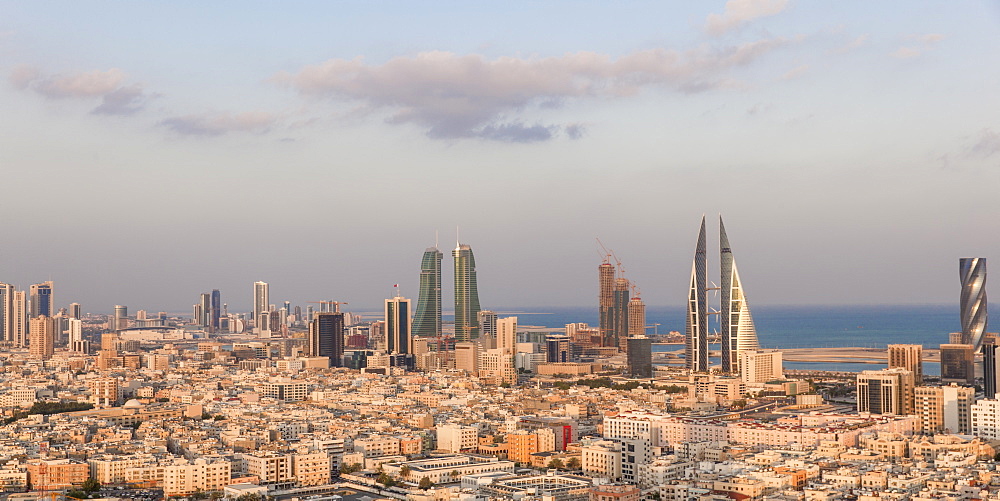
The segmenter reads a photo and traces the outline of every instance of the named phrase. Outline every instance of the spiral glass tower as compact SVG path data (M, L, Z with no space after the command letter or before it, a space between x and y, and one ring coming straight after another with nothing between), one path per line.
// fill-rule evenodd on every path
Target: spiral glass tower
M442 331L442 308L441 265L444 254L434 246L425 250L422 258L419 285L419 292L416 311L413 319L412 328L412 336L431 337L438 337Z
M960 274L961 286L960 307L962 343L972 345L975 353L980 348L987 325L987 298L985 285L986 277L986 258L960 258Z

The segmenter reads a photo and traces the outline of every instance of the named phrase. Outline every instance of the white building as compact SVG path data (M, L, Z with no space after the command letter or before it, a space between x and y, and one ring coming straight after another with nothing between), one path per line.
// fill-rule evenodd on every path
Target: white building
M782 352L776 350L772 351L766 351L748 350L739 352L739 369L741 380L745 383L763 383L783 378L782 356Z

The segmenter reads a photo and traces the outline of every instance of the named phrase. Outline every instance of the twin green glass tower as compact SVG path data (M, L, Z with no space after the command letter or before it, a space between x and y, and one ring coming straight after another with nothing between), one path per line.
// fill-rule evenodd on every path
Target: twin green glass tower
M452 253L454 259L455 303L455 342L468 341L479 337L478 315L481 310L478 293L475 261L471 246L459 243ZM436 337L442 333L441 309L441 264L444 254L434 246L425 250L421 263L420 283L418 301L413 323L413 336Z

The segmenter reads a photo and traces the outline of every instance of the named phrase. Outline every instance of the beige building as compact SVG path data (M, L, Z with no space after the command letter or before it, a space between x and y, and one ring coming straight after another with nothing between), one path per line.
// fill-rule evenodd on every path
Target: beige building
M862 371L857 377L857 411L875 414L910 415L914 413L914 385L913 372L905 369L894 368L876 371L872 370Z
M770 351L747 350L738 352L738 364L741 381L745 383L765 383L771 381L782 379L784 377L782 364L782 352L776 350Z
M517 373L514 363L514 352L499 348L487 350L481 354L478 374L480 378L487 380L490 383L495 385L508 384L512 385L517 383Z
M231 464L228 460L215 458L210 461L208 458L199 458L188 464L165 466L162 486L165 497L178 496L191 494L195 492L205 492L220 491L231 482Z
M263 452L255 454L248 454L244 456L247 467L247 474L255 476L259 478L261 484L278 484L292 482L294 478L292 464L292 457L289 455L274 453Z
M915 389L915 414L921 418L921 430L926 434L933 434L947 431L958 434L968 434L972 432L972 425L971 418L972 406L975 402L975 389L971 387L953 385L938 387L920 386Z
M915 385L920 385L923 383L922 360L922 345L912 344L890 344L888 347L888 368L901 368L913 372Z
M438 426L436 431L437 445L438 449L456 453L465 450L475 450L478 446L478 428L450 423Z
M55 331L55 320L49 317L43 315L38 317L30 319L29 324L29 353L31 358L41 360L46 360L51 359L54 353Z
M329 483L331 478L331 463L330 456L324 452L308 454L300 454L293 456L293 473L297 485L302 486L309 486L324 485Z
M28 473L28 480L34 490L43 491L69 489L83 484L89 476L90 470L89 465L66 459L42 461L30 463L25 466Z
M91 401L97 405L112 406L117 404L121 399L122 393L119 379L110 377L102 377L93 379L87 381L87 388L91 395Z
M455 369L464 371L470 374L477 374L479 359L479 353L478 344L471 342L460 342L455 344Z
M530 464L532 459L532 454L540 452L555 451L555 436L551 429L544 428L531 431L520 430L506 435L505 440L507 447L507 452L509 460L524 464Z
M512 354L516 351L517 336L516 336L518 317L505 317L497 320L496 325L497 336L496 341L496 349L505 350Z

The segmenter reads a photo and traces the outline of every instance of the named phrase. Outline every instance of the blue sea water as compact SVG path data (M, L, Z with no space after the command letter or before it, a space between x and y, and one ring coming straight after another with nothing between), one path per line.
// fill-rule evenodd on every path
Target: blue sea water
M761 347L778 349L787 348L858 347L884 348L889 344L920 344L927 348L934 348L949 341L948 334L960 330L959 312L957 305L872 305L850 306L755 306L752 311ZM502 316L517 315L519 324L559 328L574 322L584 322L594 326L598 321L597 308L560 307L556 308L512 308L498 311ZM684 308L647 306L646 319L649 333L684 332ZM877 365L858 363L823 363L787 362L783 365L789 369L804 369L858 371L877 368ZM939 374L939 365L929 363L924 366L925 374ZM678 347L657 345L653 349L671 351ZM713 332L719 328L713 315L709 330Z

